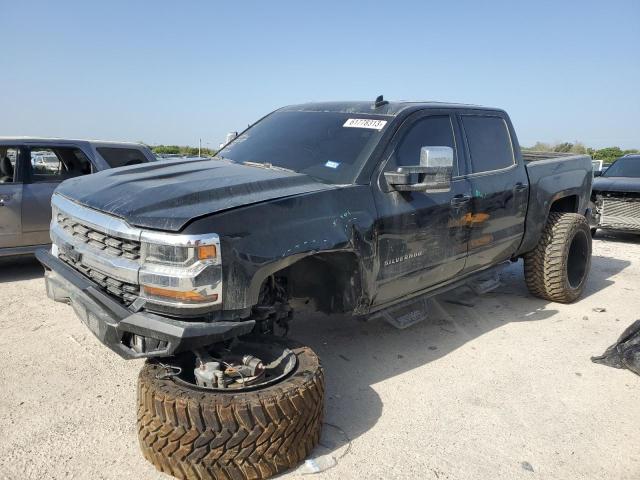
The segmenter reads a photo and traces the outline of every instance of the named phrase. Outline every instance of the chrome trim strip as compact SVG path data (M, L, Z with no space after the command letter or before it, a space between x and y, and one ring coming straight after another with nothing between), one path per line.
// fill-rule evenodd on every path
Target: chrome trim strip
M191 247L202 245L209 245L214 244L219 247L220 243L219 236L216 234L190 235L167 233L147 230L143 230L140 239L141 242L151 243L165 245Z
M104 252L76 239L54 221L52 221L51 228L51 240L56 244L59 250L61 245L68 244L82 256L82 264L90 268L94 268L100 272L121 281L133 284L138 284L138 272L140 268L140 264L136 261L104 254Z
M182 291L200 290L204 288L214 288L221 283L221 269L219 265L211 264L199 264L196 269L184 269L156 264L146 264L139 270L139 276L140 284ZM214 293L222 293L220 292L211 292Z
M106 214L80 205L57 193L53 195L51 203L54 209L58 209L61 213L66 214L83 224L91 228L108 235L128 240L140 241L142 229L132 227L123 220L111 215Z

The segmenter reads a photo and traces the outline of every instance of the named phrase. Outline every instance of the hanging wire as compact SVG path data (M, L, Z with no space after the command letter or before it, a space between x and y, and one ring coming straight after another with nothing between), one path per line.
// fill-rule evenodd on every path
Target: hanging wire
M158 362L159 366L165 370L165 373L158 373L156 376L157 379L162 380L171 378L180 375L182 372L182 368L177 366L169 365Z

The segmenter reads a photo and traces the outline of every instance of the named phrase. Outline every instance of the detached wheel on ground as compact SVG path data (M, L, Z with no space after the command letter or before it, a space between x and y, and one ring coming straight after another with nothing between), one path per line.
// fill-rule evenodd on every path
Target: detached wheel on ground
M584 289L590 267L591 259L592 239L589 224L584 216L573 213L551 213L545 226L538 244L535 249L524 255L524 266L525 278L529 291L534 295L547 300L563 303L570 303L580 297Z
M226 385L222 388L205 388L197 385L193 369L199 360L192 352L166 361L172 368L156 361L148 361L141 370L138 381L138 428L140 444L144 457L161 471L181 479L264 479L285 471L301 463L319 442L323 417L324 379L322 368L316 354L309 348L279 337L262 336L240 341L238 346L233 347L247 365L255 363L255 357L245 350L260 351L266 374L262 370L259 381L243 375L232 385ZM239 372L227 360L214 352L208 360L220 359L227 371Z

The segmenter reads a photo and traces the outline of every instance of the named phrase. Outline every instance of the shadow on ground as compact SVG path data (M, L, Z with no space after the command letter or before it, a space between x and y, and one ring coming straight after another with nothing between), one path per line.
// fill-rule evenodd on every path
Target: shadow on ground
M0 258L0 283L28 280L40 277L42 277L44 271L42 265L32 256L26 256L24 257Z
M598 230L595 237L594 236L594 241L599 241L621 243L631 243L636 244L640 243L640 233L631 233L611 231L602 230Z
M443 295L431 302L431 318L404 330L398 330L381 320L359 321L349 317L328 317L319 315L293 320L290 336L312 347L322 360L326 376L326 422L338 425L352 441L373 427L381 416L383 409L382 401L372 386L385 380L425 365L446 355L472 340L510 322L544 321L554 317L558 312L552 303L532 297L528 292L523 277L521 261L506 268L501 274L501 288L477 298L466 288L456 290L457 300L469 305L451 304L451 293ZM584 298L613 284L611 277L628 267L631 262L594 255L592 259L592 268ZM345 445L333 445L336 452Z

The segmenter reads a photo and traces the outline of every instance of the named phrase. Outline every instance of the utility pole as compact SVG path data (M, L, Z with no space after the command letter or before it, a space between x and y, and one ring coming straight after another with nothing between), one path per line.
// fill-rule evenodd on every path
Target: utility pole
M199 141L198 156L199 157L201 157L201 147L202 141L200 137Z

